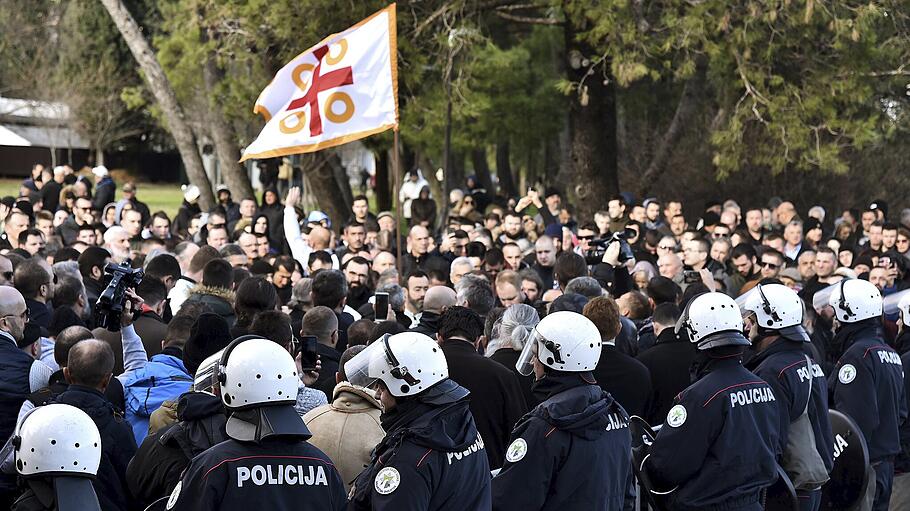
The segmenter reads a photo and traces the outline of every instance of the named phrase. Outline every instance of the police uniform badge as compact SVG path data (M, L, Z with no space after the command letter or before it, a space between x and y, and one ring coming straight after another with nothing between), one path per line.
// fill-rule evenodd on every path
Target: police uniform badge
M393 467L386 467L379 471L374 481L374 487L377 493L384 495L390 494L396 490L400 484L401 480L400 472Z
M515 463L524 458L528 450L527 442L522 438L515 439L507 449L506 460L511 463Z
M687 412L686 408L682 405L678 404L671 408L667 416L667 424L672 427L676 428L684 424L687 418Z
M842 366L838 373L838 378L840 383L844 384L848 384L852 382L855 378L857 374L856 368L851 364L846 364Z

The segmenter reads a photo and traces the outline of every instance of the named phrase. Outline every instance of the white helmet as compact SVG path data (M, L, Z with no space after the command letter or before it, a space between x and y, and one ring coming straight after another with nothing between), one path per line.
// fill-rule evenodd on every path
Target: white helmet
M101 455L101 440L99 432L93 420L84 412L76 407L64 404L51 404L33 409L23 419L14 434L13 444L15 445L16 471L23 476L49 475L94 477L99 467Z
M906 293L900 300L898 303L898 308L900 311L902 316L902 320L905 326L910 326L910 293Z
M716 292L709 292L697 296L690 301L675 327L677 333L684 329L688 332L690 341L698 344L698 349L705 349L727 345L749 345L750 343L742 334L744 325L740 310L734 299L722 293ZM732 333L736 335L718 337L714 334Z
M759 284L743 296L744 300L736 299L737 303L742 303L741 308L745 316L753 312L756 317L756 323L761 329L779 331L785 337L808 342L808 336L802 326L803 312L803 302L796 292L783 284Z
M546 316L537 324L526 343L516 364L516 368L520 374L529 375L533 372L532 360L535 355L544 366L560 371L569 372L588 372L595 368L599 360L602 347L600 332L591 320L579 313L568 311L559 311Z
M883 310L883 302L881 294L877 287L869 281L857 279L843 279L837 288L833 290L829 298L829 304L833 307L836 319L843 323L855 323L870 318L881 317Z
M248 408L296 403L299 379L295 362L289 352L273 341L260 338L246 339L240 338L223 350L218 370L222 401L229 410L240 410Z
M393 335L386 335L368 346L345 364L344 371L349 383L367 388L379 380L385 384L391 394L396 397L412 396L425 391L436 384L448 378L448 368L446 359L438 343L426 335L415 332L405 332Z

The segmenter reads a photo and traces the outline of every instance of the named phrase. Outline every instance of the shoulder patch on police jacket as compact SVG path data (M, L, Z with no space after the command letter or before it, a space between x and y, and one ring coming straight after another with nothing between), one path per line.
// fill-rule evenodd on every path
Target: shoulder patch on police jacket
M509 445L506 455L506 460L511 463L515 463L524 458L528 451L528 446L526 441L522 438L518 438Z
M169 510L173 508L179 498L180 493L182 488L182 481L179 481L171 494L166 506L166 510Z
M386 467L379 471L374 481L374 487L377 493L384 495L390 494L396 490L400 484L401 480L400 472L393 467Z
M851 364L846 364L842 366L838 373L838 378L841 384L848 384L852 382L855 378L857 374L856 368Z
M687 410L683 405L679 404L671 408L667 416L667 421L668 425L675 428L680 426L686 422L687 416Z

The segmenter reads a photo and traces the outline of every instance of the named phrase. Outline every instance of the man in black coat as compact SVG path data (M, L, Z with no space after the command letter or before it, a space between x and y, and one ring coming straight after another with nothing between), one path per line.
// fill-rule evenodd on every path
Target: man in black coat
M315 336L317 341L317 350L321 363L320 375L313 387L324 392L331 403L333 397L333 391L336 383L335 378L341 356L336 347L339 336L339 322L335 313L330 308L323 306L317 306L306 312L302 319L300 335L305 336Z
M516 375L506 367L477 353L475 343L483 334L483 322L479 316L468 308L455 306L447 309L440 318L437 339L447 360L450 378L471 392L470 409L484 443L490 467L494 469L502 466L512 427L529 410Z
M126 473L128 465L137 449L136 442L129 424L115 414L112 406L103 394L112 376L114 357L110 346L103 341L88 339L78 343L70 349L67 366L63 370L70 387L58 397L57 402L74 406L87 413L97 425L102 441L102 455L97 477L93 482L102 511L126 511L133 508L126 483Z
M662 303L655 308L653 316L654 331L657 335L657 340L654 346L638 355L638 360L649 369L653 392L644 417L651 425L661 423L666 417L673 404L674 397L691 384L690 369L695 357L695 350L692 343L676 334L674 328L680 314L679 308L673 303Z
M424 297L423 311L417 326L413 328L413 331L421 333L430 337L435 338L439 328L439 321L442 313L447 308L455 305L457 298L454 290L445 286L433 286L428 289Z
M630 415L643 415L651 392L651 383L649 371L642 363L617 349L614 341L621 328L619 308L614 300L608 297L597 297L588 302L584 308L583 314L598 328L603 344L598 363L593 372L594 377L600 387L611 394Z

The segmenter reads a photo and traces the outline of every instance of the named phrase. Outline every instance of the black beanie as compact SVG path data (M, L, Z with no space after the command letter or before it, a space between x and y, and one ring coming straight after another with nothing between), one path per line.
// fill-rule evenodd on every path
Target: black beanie
M202 313L191 328L190 335L183 349L183 361L188 372L194 375L202 361L226 347L232 340L228 323L219 315L212 313Z

